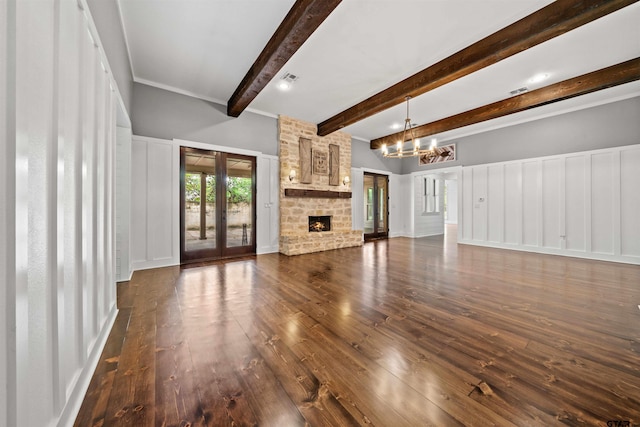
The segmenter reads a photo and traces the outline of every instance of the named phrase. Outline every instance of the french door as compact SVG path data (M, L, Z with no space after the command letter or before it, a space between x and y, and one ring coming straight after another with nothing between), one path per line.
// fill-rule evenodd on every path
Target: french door
M255 157L181 147L180 165L181 225L180 247L181 263L210 260L255 253L255 220L256 216L255 195Z
M369 173L364 173L364 240L370 240L380 238L386 238L388 235L388 176Z

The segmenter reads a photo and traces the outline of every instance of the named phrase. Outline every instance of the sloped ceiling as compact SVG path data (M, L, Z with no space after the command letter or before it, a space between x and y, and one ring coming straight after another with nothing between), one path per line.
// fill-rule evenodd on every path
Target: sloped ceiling
M311 122L318 123L551 3L547 0L343 0L338 6L284 66L280 76L288 72L299 77L288 92L277 89L279 76L272 80L249 106L249 111L275 116L283 114ZM118 0L135 81L216 102L224 105L293 4L295 0ZM411 100L412 123L423 124L509 97L509 91L525 86L533 89L593 71L640 56L640 2L620 10ZM631 83L495 120L437 135L444 140L493 128L640 95L640 81ZM368 141L394 132L392 124L403 126L406 105L398 105L348 126L344 130L359 139ZM539 73L549 74L548 80L531 84L528 79Z

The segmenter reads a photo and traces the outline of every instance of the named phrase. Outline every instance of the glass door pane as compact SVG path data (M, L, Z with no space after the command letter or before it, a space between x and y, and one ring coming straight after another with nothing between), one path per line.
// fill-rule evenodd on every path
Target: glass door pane
M377 179L378 198L377 203L377 226L376 233L387 233L387 221L388 215L387 204L388 200L387 193L387 186L388 178L385 176L378 176Z
M374 180L375 176L365 174L364 177L364 233L366 234L375 232L374 231Z
M226 168L227 175L226 180L226 210L223 214L226 224L226 248L243 247L253 246L254 212L254 160L227 155Z
M212 152L205 152L189 151L184 154L184 243L184 252L197 252L213 250L217 249L216 228L216 206L215 202L216 188L216 155Z

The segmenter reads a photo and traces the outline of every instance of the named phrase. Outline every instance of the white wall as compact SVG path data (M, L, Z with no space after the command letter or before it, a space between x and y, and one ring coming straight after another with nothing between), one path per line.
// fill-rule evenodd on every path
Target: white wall
M640 178L640 144L623 147L462 168L462 198L461 243L474 244L563 255L640 264L640 198L637 188Z
M114 179L116 110L121 103L92 22L85 15L76 0L60 0L56 2L8 0L0 3L0 91L7 103L1 107L2 133L2 184L0 192L0 231L3 284L0 294L0 309L5 317L0 325L0 425L25 426L70 425L74 420L116 313L114 266Z
M180 264L179 240L180 236L179 223L180 208L179 199L179 172L180 146L256 156L257 178L256 253L278 252L279 192L279 163L277 157L235 148L182 140L166 140L137 136L133 136L131 162L131 265L133 270L146 269Z

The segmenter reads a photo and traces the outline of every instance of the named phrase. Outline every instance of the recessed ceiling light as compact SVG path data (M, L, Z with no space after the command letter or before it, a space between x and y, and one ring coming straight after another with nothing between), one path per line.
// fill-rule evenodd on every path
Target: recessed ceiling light
M298 76L292 74L287 72L282 76L280 81L278 82L277 87L281 90L285 91L290 89L292 85L298 78Z
M394 129L398 129L402 126L400 124L396 122L397 123L393 123L390 127L390 128L396 130Z
M283 80L279 82L277 86L280 90L286 90L290 89L291 85L286 81Z
M547 73L541 73L537 74L528 80L529 83L539 83L549 78L549 74Z

